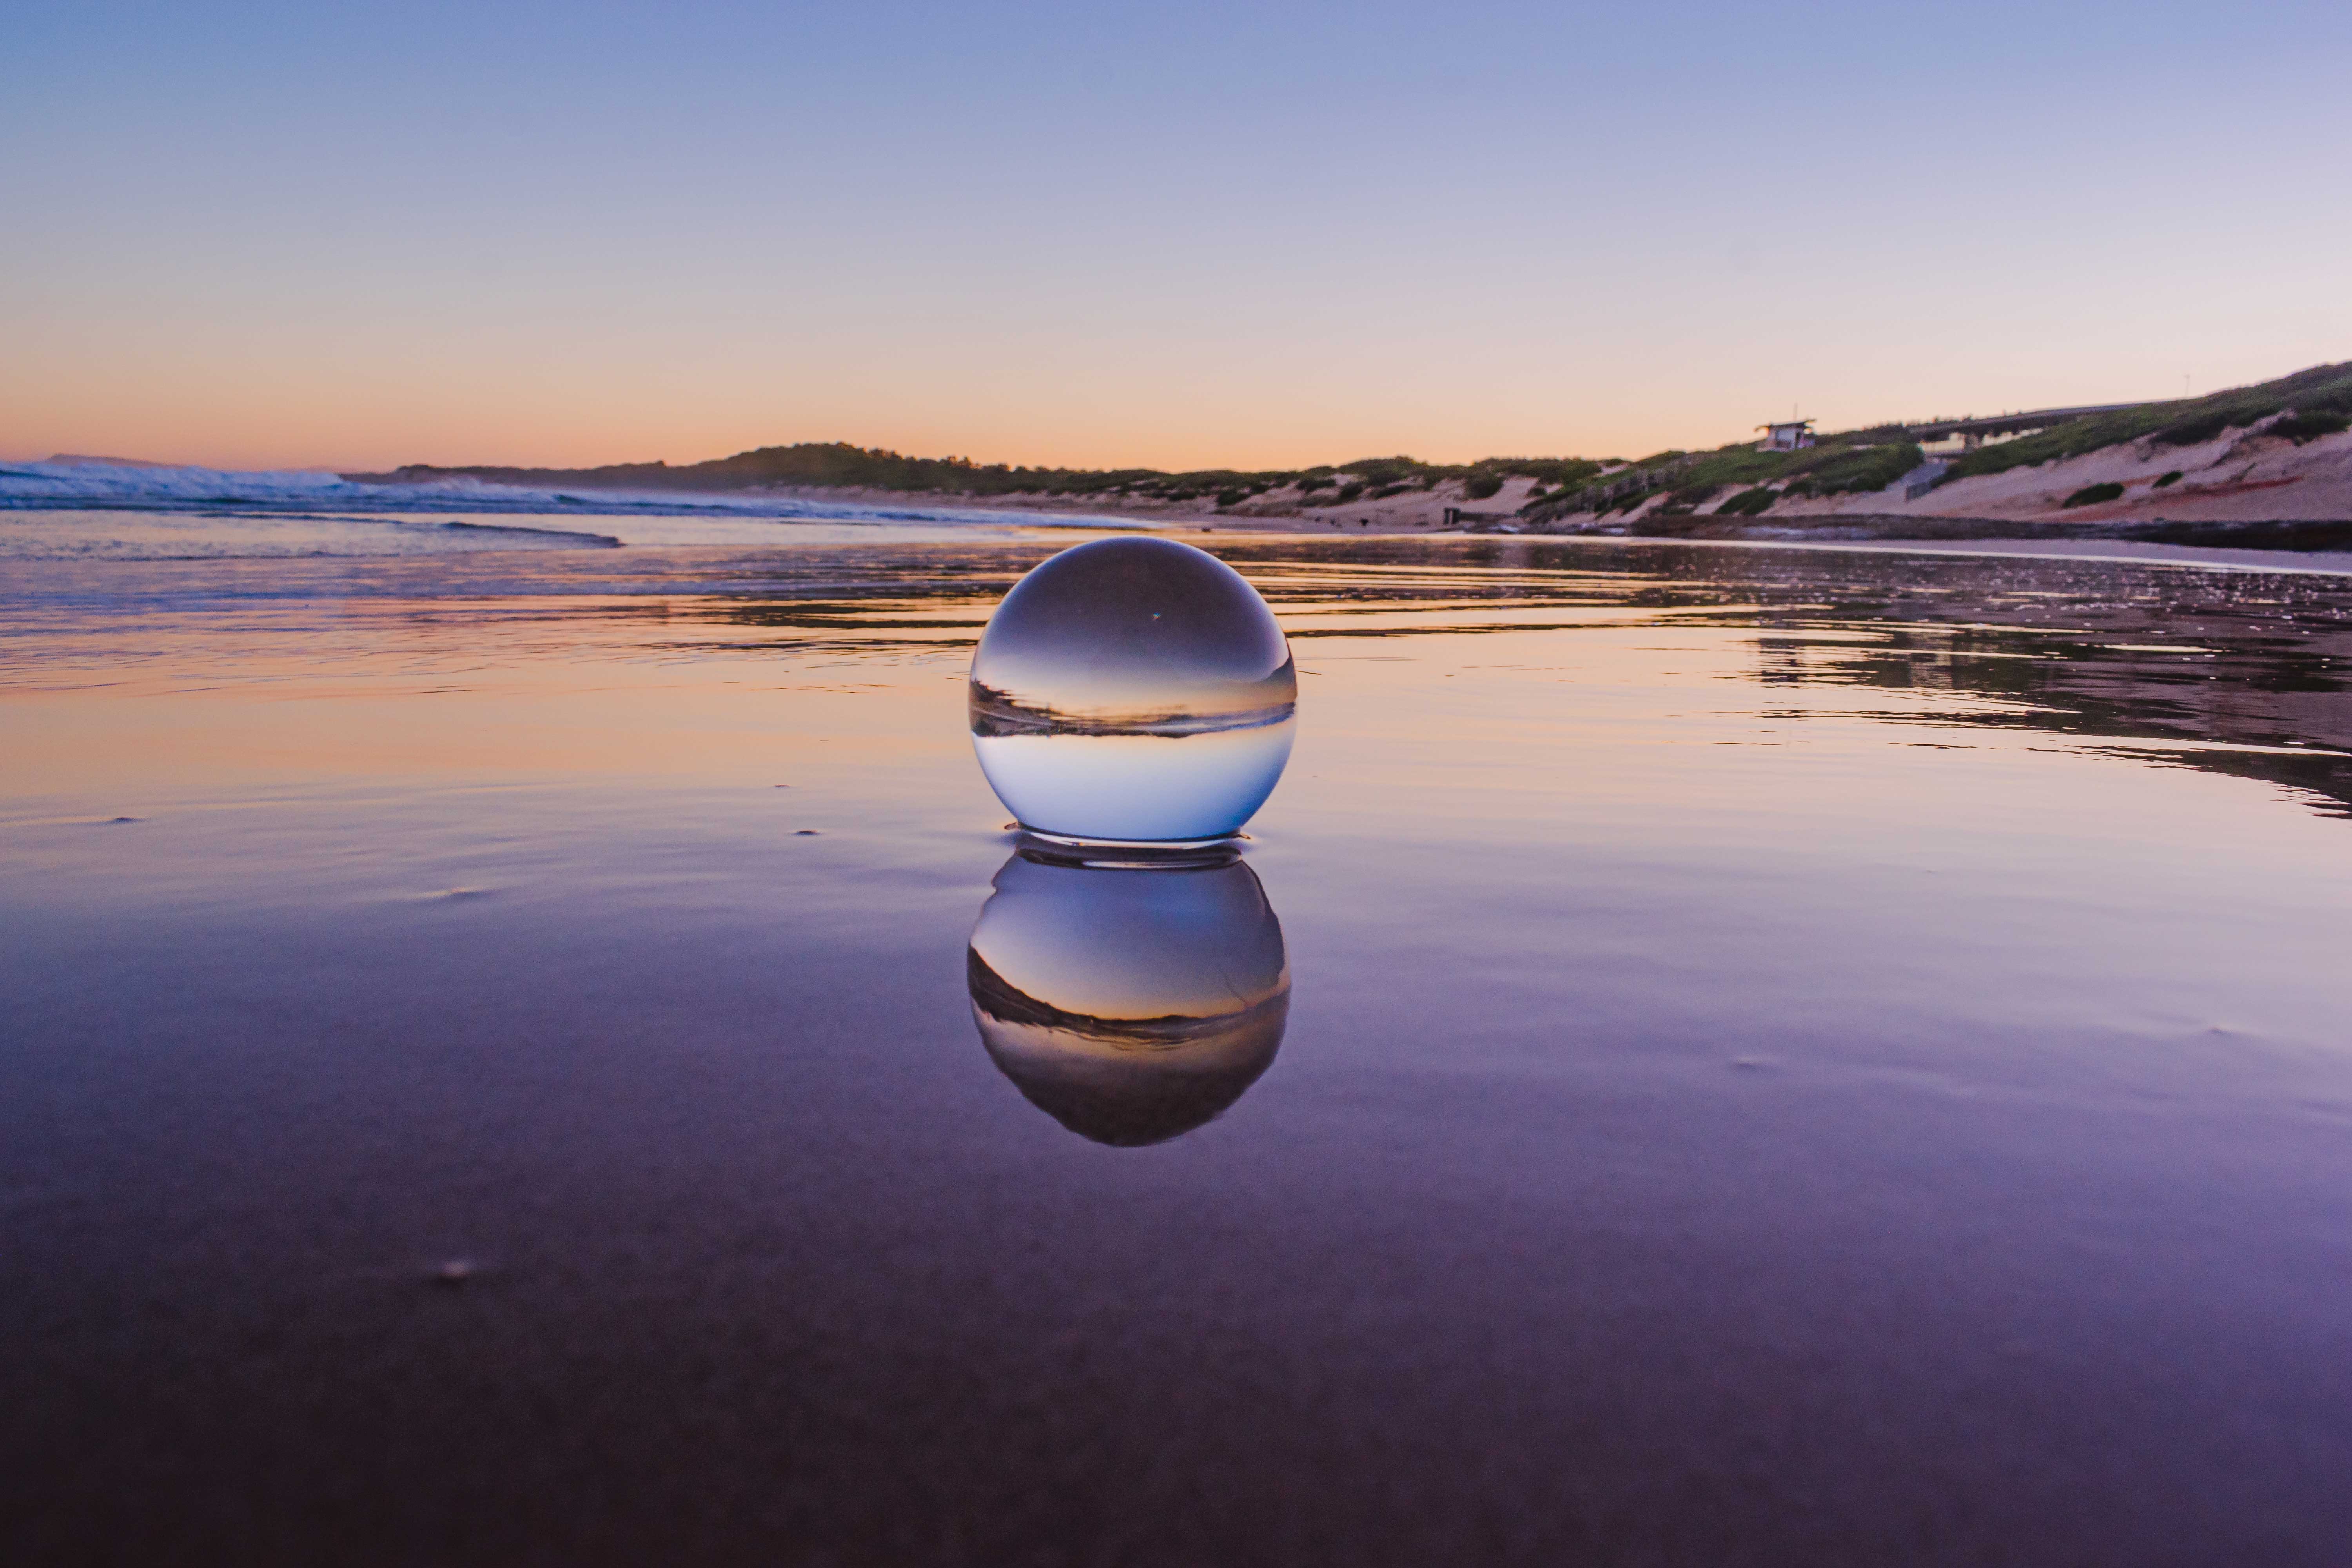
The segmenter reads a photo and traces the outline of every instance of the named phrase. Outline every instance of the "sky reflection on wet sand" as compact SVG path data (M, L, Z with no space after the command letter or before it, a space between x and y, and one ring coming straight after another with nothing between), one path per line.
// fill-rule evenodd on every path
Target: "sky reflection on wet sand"
M968 952L1010 845L967 738L964 668L990 605L1055 542L355 562L20 563L0 569L4 984L16 1016L0 1072L10 1243L0 1278L21 1351L0 1374L14 1508L47 1559L125 1548L367 1562L771 1554L901 1562L2327 1562L2352 1527L2352 1325L2339 1305L2352 1266L2352 582L2108 564L1500 542L1218 541L1282 617L1300 675L1297 749L1248 847L1289 965L1281 1048L1214 1118L1149 1147L1105 1148L1031 1105L975 1032Z

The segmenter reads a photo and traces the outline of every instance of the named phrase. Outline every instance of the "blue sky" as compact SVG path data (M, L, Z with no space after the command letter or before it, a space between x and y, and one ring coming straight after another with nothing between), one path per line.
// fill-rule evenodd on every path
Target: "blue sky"
M1667 5L699 5L55 6L10 19L11 88L1 104L0 450L20 458L59 448L229 463L688 460L771 442L826 438L1030 462L1276 465L1401 450L1437 459L1509 452L1607 454L1722 442L1791 404L1833 423L2210 389L2352 354L2350 6Z

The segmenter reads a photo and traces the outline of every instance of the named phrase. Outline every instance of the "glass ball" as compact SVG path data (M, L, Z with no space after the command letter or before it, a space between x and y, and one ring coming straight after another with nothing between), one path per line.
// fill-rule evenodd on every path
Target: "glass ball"
M1110 842L1197 842L1235 834L1271 794L1288 759L1295 731L1296 675L1286 638L1263 598L1231 567L1192 546L1149 535L1099 539L1060 552L1031 571L1007 595L989 622L973 659L969 684L971 725L981 766L993 790L1024 828L1057 837Z
M975 1021L991 1058L1029 1100L1074 1131L1101 1143L1124 1147L1160 1143L1192 1131L1226 1110L1271 1064L1284 1033L1291 985L1283 934L1255 875L1234 855L1208 864L1110 868L1055 860L1026 849L1002 867L971 939L966 965Z

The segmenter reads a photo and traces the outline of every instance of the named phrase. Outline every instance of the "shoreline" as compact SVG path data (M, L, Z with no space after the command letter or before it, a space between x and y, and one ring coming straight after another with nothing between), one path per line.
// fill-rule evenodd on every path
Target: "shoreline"
M1274 537L1572 540L1624 544L1676 544L1990 555L2203 566L2234 570L2352 574L2352 543L2331 549L2258 548L2121 538L2105 531L2116 524L2056 522L2039 520L1822 511L1768 522L1719 522L1701 515L1672 531L1635 531L1639 522L1605 531L1528 525L1523 520L1484 517L1476 526L1450 528L1425 516L1430 508L1369 503L1304 511L1219 510L1179 504L1001 498L925 499L916 492L803 489L769 493L803 500L848 500L866 505L952 506L961 510L1134 521L1168 532L1219 537ZM2260 520L2220 527L2232 532L2252 528L2338 528L2331 520ZM1473 510L1500 510L1500 496Z

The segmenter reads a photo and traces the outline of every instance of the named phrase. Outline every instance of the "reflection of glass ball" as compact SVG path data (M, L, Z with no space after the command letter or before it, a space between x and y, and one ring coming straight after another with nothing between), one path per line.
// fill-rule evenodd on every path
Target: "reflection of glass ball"
M990 1057L1026 1098L1073 1131L1102 1143L1133 1147L1167 1141L1213 1119L1237 1100L1271 1063L1284 1033L1290 985L1282 931L1254 873L1235 857L1205 866L1116 869L1050 862L1024 852L1002 867L971 940L967 966L975 1018Z
M1074 838L1132 842L1202 840L1234 834L1270 795L1290 754L1297 682L1286 642L1267 605L1236 572L1198 548L1152 536L1099 539L1058 553L1032 571L1007 594L987 626L971 666L969 703L975 747L988 782L1024 827Z

